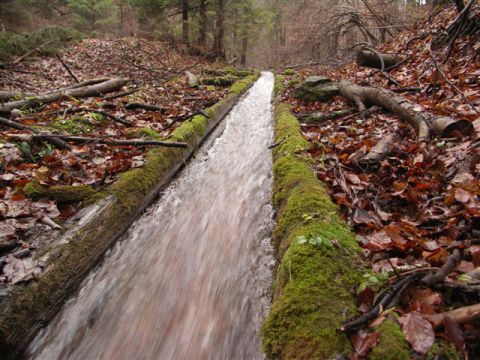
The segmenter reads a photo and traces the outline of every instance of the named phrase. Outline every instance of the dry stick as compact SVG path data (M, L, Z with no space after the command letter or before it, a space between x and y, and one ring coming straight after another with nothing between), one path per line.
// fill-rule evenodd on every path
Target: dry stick
M321 122L329 120L333 120L344 116L351 115L352 113L356 113L357 111L353 109L349 109L345 110L340 110L329 113L318 113L318 112L307 114L309 113L298 114L298 117L302 120L308 122Z
M449 85L453 87L458 94L461 95L465 102L467 102L470 106L476 113L480 114L480 111L477 110L474 104L470 102L463 92L456 86L456 84L451 81L442 70L435 57L432 51L430 46L428 46L428 48L431 58L432 59L437 70L442 76Z
M111 100L127 96L133 94L142 90L144 88L137 88L139 89L135 89L127 91L114 94L107 95L103 97L106 100Z
M359 329L368 324L376 318L380 313L384 311L389 304L394 300L398 292L400 291L410 284L414 282L424 274L418 273L413 273L403 278L393 285L392 285L385 291L384 295L380 301L369 311L363 315L355 319L344 324L340 329L343 332L353 332Z
M0 117L0 124L5 126L19 130L26 130L31 132L34 134L39 134L38 130L22 124L15 122L2 117ZM66 149L70 150L73 148L63 140L54 134L51 134L44 137L45 140L62 149Z
M189 147L187 143L179 142L154 141L134 140L117 140L102 138L95 138L76 136L63 135L47 134L37 134L29 136L32 140L48 138L54 136L66 141L80 143L97 143L115 146L158 146L162 147L185 148Z
M402 85L396 80L385 72L385 62L383 58L379 52L372 48L365 48L368 50L376 54L379 59L380 59L381 65L382 69L381 67L380 73L397 86L402 87Z
M66 64L62 59L60 56L61 55L56 54L57 59L60 61L63 66L74 80L78 84L81 82L78 79Z
M129 121L123 118L114 115L109 113L102 110L96 109L78 107L74 107L72 108L66 109L66 113L72 113L83 112L81 111L87 112L96 113L104 116L114 121L122 124L130 128L133 124Z
M277 147L283 143L286 139L286 136L284 136L281 140L275 143L274 144L269 146L268 149L272 150L273 149Z
M43 44L29 51L15 60L11 65L14 66L27 57L36 51L53 42L56 39L51 39Z
M456 248L451 255L450 255L445 263L438 272L434 273L430 273L421 279L421 283L429 287L431 287L444 282L447 275L453 272L462 259L462 253Z
M440 329L443 325L443 321L447 316L451 318L460 324L467 323L476 320L480 318L480 304L476 304L474 305L468 306L456 309L452 311L436 314L430 315L426 315L427 320L431 322L434 329Z
M129 103L124 106L126 110L129 110L142 109L150 111L155 111L164 112L165 110L161 107L157 105L148 104L138 103Z

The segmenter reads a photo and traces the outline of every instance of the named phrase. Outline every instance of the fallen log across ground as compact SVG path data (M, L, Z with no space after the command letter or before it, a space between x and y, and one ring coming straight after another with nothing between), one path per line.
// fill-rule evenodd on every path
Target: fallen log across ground
M106 138L74 136L39 133L34 135L26 134L8 134L7 137L24 141L41 140L46 140L52 138L57 138L65 141L79 143L98 143L115 146L154 146L178 148L186 148L187 144L183 142L175 142L155 141L132 139L134 140L117 140Z
M34 134L39 134L39 130L19 123L2 117L0 117L0 125L1 125L19 130L25 130L29 131ZM63 140L54 134L50 134L43 139L48 142L61 149L66 149L70 150L71 146Z
M397 94L382 88L358 86L346 81L339 82L339 90L342 96L355 103L359 111L366 111L365 103L380 106L389 111L399 116L401 120L405 121L415 128L417 135L419 141L428 141L433 134L439 134L444 137L450 137L456 133L460 133L464 135L471 135L474 130L473 124L467 120L459 120L451 117L434 115L425 111L419 111L419 105L416 104Z
M402 61L402 57L398 55L390 54L383 54L365 50L357 51L357 56L356 61L358 66L366 67L385 70L396 65Z
M0 113L10 113L12 110L22 108L33 108L69 97L80 98L99 96L119 90L122 87L127 83L127 79L114 78L96 84L79 87L74 87L65 89L50 93L43 94L16 101L8 102L0 106Z

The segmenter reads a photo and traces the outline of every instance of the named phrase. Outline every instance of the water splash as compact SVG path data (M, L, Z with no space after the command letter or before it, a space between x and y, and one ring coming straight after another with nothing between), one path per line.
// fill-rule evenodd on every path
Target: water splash
M271 95L273 88L273 75L265 72L241 101L226 118L223 134L212 142L204 153L197 156L150 210L135 223L122 240L110 252L101 266L89 275L78 294L68 302L51 324L38 335L29 347L29 357L36 359L263 359L258 331L268 309L273 260L269 236L272 224L272 209L270 204L272 181L272 159L267 147L272 141Z

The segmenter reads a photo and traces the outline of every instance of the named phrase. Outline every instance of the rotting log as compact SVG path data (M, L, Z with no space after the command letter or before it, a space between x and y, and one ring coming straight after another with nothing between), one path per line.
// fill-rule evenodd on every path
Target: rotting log
M27 197L36 200L46 198L54 200L60 203L79 202L84 200L96 194L97 191L91 187L86 185L72 186L42 186L38 181L33 181L24 186L24 192Z
M366 87L355 85L347 81L340 81L339 88L341 95L355 103L360 111L364 111L366 108L365 103L380 106L393 113L399 116L401 120L405 121L415 128L417 135L419 141L427 141L435 134L439 134L444 137L450 137L456 133L460 133L464 135L470 135L474 132L473 124L467 120L460 120L450 117L433 115L424 110L419 112L419 105L410 101L399 95L382 88Z
M27 108L33 108L69 97L80 98L99 96L113 92L118 90L127 83L127 79L115 78L97 84L71 88L70 89L66 89L51 93L41 94L32 98L25 99L6 103L0 106L0 113L10 113L12 110L26 107Z
M28 97L33 95L31 94L24 93L17 91L9 91L1 90L0 93L0 102L7 102L13 99L18 99Z
M132 223L158 195L161 191L174 177L199 146L214 129L242 95L254 83L259 73L238 81L230 89L228 94L219 102L206 110L210 117L198 115L175 130L170 137L171 141L188 143L188 148L155 148L148 152L146 165L142 168L136 168L120 175L118 181L102 191L103 198L95 204L95 215L85 223L81 223L74 233L67 239L68 243L60 246L57 250L59 255L48 259L46 269L38 280L14 288L0 303L0 353L3 359L19 359L26 347L40 329L46 326L58 312L63 304L78 287L89 272L103 257L105 253L122 235Z
M396 65L402 61L402 57L398 55L390 54L385 54L377 53L365 50L357 51L356 61L358 66L373 68L379 69L387 69ZM382 66L382 59L383 63L384 68Z

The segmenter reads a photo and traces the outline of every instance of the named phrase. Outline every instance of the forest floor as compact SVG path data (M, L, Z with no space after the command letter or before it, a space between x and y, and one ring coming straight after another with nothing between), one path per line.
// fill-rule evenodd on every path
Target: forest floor
M53 134L112 140L163 141L183 122L216 103L228 93L228 86L239 77L218 70L222 65L209 62L202 57L192 56L163 42L131 38L110 40L88 39L69 46L61 52L60 59L55 56L36 56L32 54L16 64L14 59L0 70L0 82L3 90L40 94L75 85L76 81L61 62L63 61L79 82L99 78L128 78L127 85L115 92L98 97L61 99L32 109L11 112L10 119L41 132ZM81 143L71 143L71 149L61 149L47 141L32 141L31 131L2 126L0 130L0 157L1 161L0 188L0 293L10 285L31 280L40 273L43 263L34 256L35 250L46 245L62 232L61 228L83 205L82 198L115 182L119 174L131 169L144 166L150 146L115 146L94 140ZM226 81L215 85L190 86L185 75L186 70L212 79L212 73ZM131 103L154 105L159 108L152 110L128 108ZM37 189L58 189L56 193L42 196ZM86 194L78 194L80 189ZM72 189L72 196L67 195Z
M302 123L302 132L312 147L302 154L313 159L318 178L327 184L332 199L340 207L344 217L354 230L364 251L363 264L368 270L364 275L364 281L357 290L359 308L362 314L368 313L387 287L391 289L401 275L444 268L446 278L426 286L416 283L404 288L395 309L407 339L418 355L426 354L432 346L435 337L448 341L460 352L478 359L480 338L478 316L465 316L466 306L476 305L472 310L479 315L480 288L480 35L458 37L450 54L447 46L429 48L432 40L457 17L455 9L450 8L433 15L379 48L380 53L404 54L406 60L385 74L378 70L360 67L353 63L337 68L311 66L284 71L282 101L289 102L297 115L316 112L326 114L354 107L344 98L339 96L328 102L308 102L294 98L291 93L308 76L317 75L326 76L335 81L348 80L358 85L388 88L415 88L415 92L405 92L400 94L418 104L417 110L473 121L475 131L470 137L455 133L449 138L435 137L425 144L418 141L414 129L391 113L379 110L368 116L348 115L332 120ZM379 335L376 329L386 317L387 313L381 313L350 336L355 349L352 359L363 359L378 343ZM390 135L395 139L387 157L371 168L358 161L378 143ZM444 313L458 308L457 313Z

